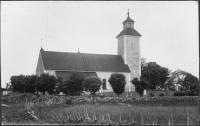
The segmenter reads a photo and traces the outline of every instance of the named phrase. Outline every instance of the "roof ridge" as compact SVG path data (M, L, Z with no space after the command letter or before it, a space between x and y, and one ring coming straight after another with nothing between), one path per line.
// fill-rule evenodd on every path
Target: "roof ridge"
M42 52L46 52L59 53L77 53L75 52L65 52L53 51L44 51Z
M94 55L106 55L111 56L109 55L113 56L114 55L115 56L117 54L104 54L90 53L79 53L82 54L87 54L91 55L89 54ZM76 52L66 52L52 51L42 51L45 52L60 53L68 53L79 54Z

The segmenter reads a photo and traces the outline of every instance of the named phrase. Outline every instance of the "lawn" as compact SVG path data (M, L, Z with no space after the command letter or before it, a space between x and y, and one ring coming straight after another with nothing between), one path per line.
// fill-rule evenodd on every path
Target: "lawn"
M173 102L165 101L161 99L158 99L157 102L148 101L140 100L142 101L126 102L88 102L68 104L64 103L60 104L52 104L48 106L38 106L36 105L32 107L34 114L40 120L36 120L28 115L24 110L25 100L26 96L20 96L18 100L20 99L21 101L20 103L16 103L16 101L9 101L8 98L3 96L1 101L5 104L9 105L9 108L3 107L1 112L4 113L5 120L6 124L120 124L118 123L125 124L159 124L157 125L166 124L174 124L178 125L189 124L197 124L199 119L198 100L194 99L181 101L182 100L177 100L177 102ZM190 103L193 102L193 104Z

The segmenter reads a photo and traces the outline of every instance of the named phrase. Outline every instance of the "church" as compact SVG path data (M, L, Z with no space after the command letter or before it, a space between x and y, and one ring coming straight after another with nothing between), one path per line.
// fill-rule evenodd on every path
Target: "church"
M74 72L83 74L88 77L89 76L94 76L98 77L102 80L102 84L101 91L104 92L113 92L112 88L108 81L108 80L112 73L120 73L124 74L126 78L126 82L125 91L135 91L134 85L130 82L135 77L139 77L141 76L140 45L140 40L141 34L136 31L134 27L134 22L129 16L129 11L126 19L123 23L123 29L117 36L118 47L117 51L117 55L94 54L84 53L76 52L78 53L64 52L60 52L46 51L42 48L40 49L38 61L36 69L36 75L40 76L39 75L43 73L47 73L56 77L57 78L61 77L63 80L67 80Z

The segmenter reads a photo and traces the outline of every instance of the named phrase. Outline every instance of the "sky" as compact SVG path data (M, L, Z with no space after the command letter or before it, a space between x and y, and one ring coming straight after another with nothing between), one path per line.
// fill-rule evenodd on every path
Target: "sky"
M2 1L1 4L1 86L5 87L6 83L10 82L10 77L13 75L18 75L22 74L26 75L35 74L39 53L41 46L46 51L71 52L78 52L78 48L81 53L110 54L117 54L117 40L116 36L122 31L123 27L122 23L127 17L127 12L129 8L130 17L135 21L134 28L143 36L140 38L141 52L141 57L146 58L147 62L155 62L161 66L166 67L170 70L180 69L190 73L199 78L199 61L198 10L198 5L196 1L114 1L66 1Z

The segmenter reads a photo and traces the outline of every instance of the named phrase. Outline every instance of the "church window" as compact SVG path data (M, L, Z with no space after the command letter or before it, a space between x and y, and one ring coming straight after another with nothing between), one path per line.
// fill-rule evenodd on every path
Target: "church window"
M133 41L131 45L133 48Z
M103 79L103 89L107 89L106 86L106 79Z

